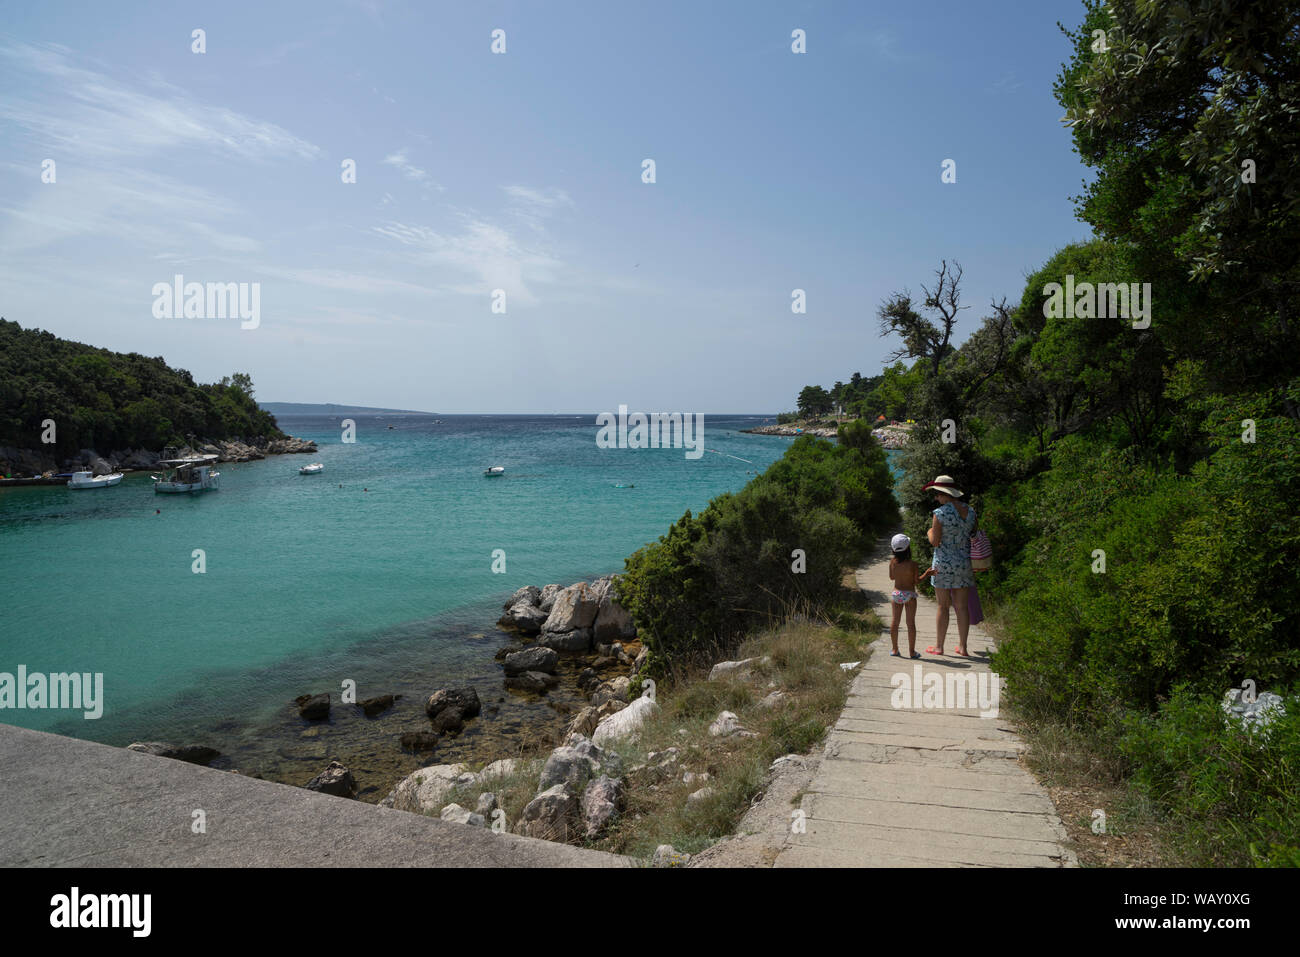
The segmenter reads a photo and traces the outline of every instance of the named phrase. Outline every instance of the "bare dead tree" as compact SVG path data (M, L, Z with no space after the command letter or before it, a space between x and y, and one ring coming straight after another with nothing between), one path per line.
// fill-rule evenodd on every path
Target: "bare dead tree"
M946 260L942 260L940 269L936 271L937 282L933 289L922 286L924 297L920 307L931 315L926 316L914 309L911 294L906 290L890 297L878 309L881 336L898 334L903 344L891 353L890 362L905 358L929 360L931 375L937 375L943 361L952 351L952 338L959 311L966 307L960 305L960 283L963 268L955 260L950 268Z

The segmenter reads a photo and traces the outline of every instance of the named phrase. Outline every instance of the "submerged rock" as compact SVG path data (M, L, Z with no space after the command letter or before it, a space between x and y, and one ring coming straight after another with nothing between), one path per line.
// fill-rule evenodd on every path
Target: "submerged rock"
M558 684L560 679L556 676L534 671L529 671L521 674L505 677L505 684L507 688L541 694L545 693L549 688Z
M358 705L363 711L366 716L372 717L392 707L395 701L401 695L386 694L359 701Z
M308 694L299 696L294 702L298 707L300 716L308 720L322 720L329 717L330 707L330 695L326 693L312 695Z
M170 758L200 765L208 765L211 761L220 756L221 752L213 748L193 744L180 746L162 742L137 742L128 745L127 749L141 753Z
M435 750L440 737L435 733L421 731L402 734L400 740L401 749L417 752Z
M425 708L426 712L431 718L435 717L445 710L453 708L461 712L462 719L477 716L481 711L481 703L475 689L470 687L455 689L441 689L433 693L427 701Z

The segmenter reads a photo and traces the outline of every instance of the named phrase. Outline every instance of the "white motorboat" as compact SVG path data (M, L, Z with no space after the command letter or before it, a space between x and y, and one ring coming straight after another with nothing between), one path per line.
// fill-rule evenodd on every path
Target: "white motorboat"
M155 492L168 494L193 493L219 489L220 472L213 469L218 457L215 453L181 458L162 459L157 463L163 471L162 475L153 476Z
M86 470L73 473L66 485L72 489L82 489L111 487L120 483L123 477L123 473L114 473L106 475L95 476L92 471Z
M323 473L323 463L313 463L302 467L298 470L300 475L313 475Z
M505 468L501 466L493 466L485 470L484 475L487 477L498 477L504 475L505 471Z

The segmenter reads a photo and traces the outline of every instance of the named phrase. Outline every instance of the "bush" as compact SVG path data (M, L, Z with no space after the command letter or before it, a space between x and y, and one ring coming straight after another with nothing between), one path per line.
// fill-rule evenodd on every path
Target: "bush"
M1294 866L1300 862L1300 698L1293 692L1284 696L1287 713L1261 728L1248 731L1222 713L1218 696L1197 695L1181 687L1155 716L1130 714L1118 742L1119 751L1133 764L1132 782L1162 810L1189 859L1185 863L1196 865L1239 866L1254 863L1269 866Z
M676 665L700 661L733 646L739 635L798 609L806 613L826 612L839 599L843 568L857 559L880 533L898 518L886 456L865 425L851 422L842 428L839 446L808 436L797 439L780 459L738 493L718 496L697 517L688 512L664 536L629 557L617 587L619 599L632 615L650 651L650 672L660 674Z

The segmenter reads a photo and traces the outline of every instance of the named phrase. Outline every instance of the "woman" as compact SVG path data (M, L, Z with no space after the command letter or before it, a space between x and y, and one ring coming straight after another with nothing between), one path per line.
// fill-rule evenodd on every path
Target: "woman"
M933 511L932 525L926 536L934 549L932 565L933 579L938 606L936 623L937 645L925 649L930 654L943 655L949 619L949 606L953 607L956 613L959 637L956 656L968 657L967 642L969 626L969 589L976 585L970 559L970 537L975 526L976 514L972 507L958 500L963 496L950 476L941 475L922 488L934 492L939 505Z

